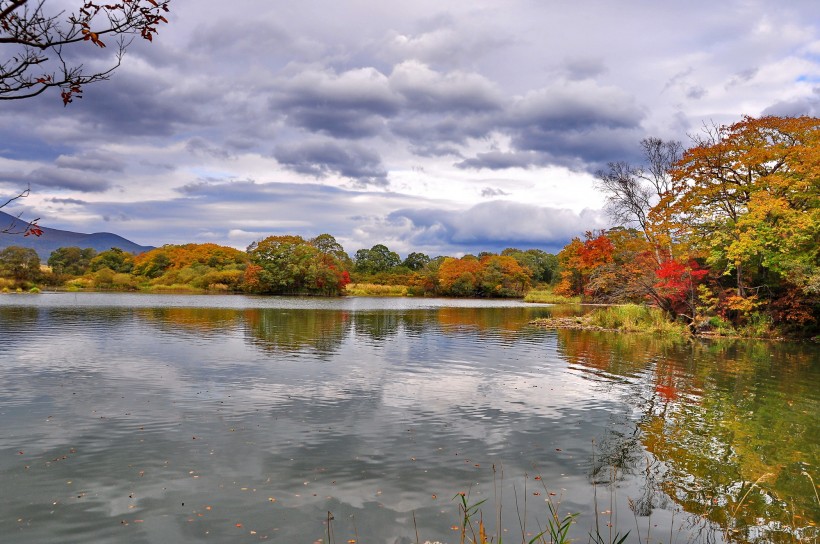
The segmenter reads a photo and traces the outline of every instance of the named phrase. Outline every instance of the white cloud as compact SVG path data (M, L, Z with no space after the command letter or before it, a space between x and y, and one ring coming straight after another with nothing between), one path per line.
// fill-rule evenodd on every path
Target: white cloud
M216 25L211 14L222 7L214 0L179 3L153 44L137 39L111 81L88 87L83 99L64 109L57 94L4 104L4 122L0 129L0 182L5 192L31 182L35 192L25 203L44 225L90 231L113 230L144 244L211 240L243 248L249 238L290 229L303 234L332 233L353 250L386 240L407 251L415 242L430 250L458 253L460 244L513 242L529 232L535 242L556 243L600 225L602 198L593 191L591 172L612 160L635 160L638 140L647 136L682 139L703 122L733 123L742 115L818 113L820 78L820 9L814 0L779 3L760 1L665 3L555 3L489 0L443 5L432 0L387 5L325 3L277 5L246 0ZM417 224L394 214L398 211L437 212L442 217L414 233Z

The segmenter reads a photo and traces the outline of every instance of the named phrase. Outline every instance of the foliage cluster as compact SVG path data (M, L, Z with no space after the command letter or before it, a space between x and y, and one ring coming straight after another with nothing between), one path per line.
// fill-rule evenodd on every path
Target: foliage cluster
M343 294L373 296L522 297L534 282L555 276L558 258L539 250L506 249L502 254L482 253L478 256L432 258L422 253L412 251L404 261L382 244L357 251L353 260L331 234L323 234L309 240L293 235L271 236L250 245L246 251L212 244L167 245L138 255L132 255L116 248L97 253L91 248L65 247L53 252L42 271L36 252L29 249L10 247L0 255L0 276L9 278L12 286L29 287L35 283L71 289L244 292L257 294L334 296Z
M554 293L566 296L581 295L586 301L612 303L647 302L663 310L670 318L683 320L693 328L726 330L726 324L747 334L767 336L779 331L816 334L820 315L820 119L812 117L747 117L732 125L706 128L703 135L694 137L694 145L680 154L680 145L651 139L642 142L648 167L636 167L614 162L607 173L599 173L600 185L608 197L610 214L624 225L607 231L587 232L584 239L575 238L559 253L560 277Z

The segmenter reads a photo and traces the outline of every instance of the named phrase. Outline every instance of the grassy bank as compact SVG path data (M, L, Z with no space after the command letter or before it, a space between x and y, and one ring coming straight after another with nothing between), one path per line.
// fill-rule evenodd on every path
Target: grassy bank
M579 304L582 299L578 296L568 297L556 294L549 288L540 288L529 291L524 298L524 302L533 303L562 304Z
M664 313L658 308L629 304L599 308L586 315L562 318L543 318L535 320L530 323L548 328L560 328L590 330L603 330L671 335L678 336L682 338L690 335L689 329L684 324L670 321Z

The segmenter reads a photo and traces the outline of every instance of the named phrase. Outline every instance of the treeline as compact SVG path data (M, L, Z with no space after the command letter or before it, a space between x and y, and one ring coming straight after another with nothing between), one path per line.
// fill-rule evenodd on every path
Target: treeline
M682 321L692 328L756 336L784 333L817 334L820 315L820 119L812 117L771 117L746 118L732 125L707 127L687 150L679 143L651 138L642 141L644 164L612 163L597 176L614 223L622 226L575 238L555 256L537 249L515 249L458 258L411 253L404 259L381 243L355 252L353 259L329 233L307 240L297 236L272 236L253 244L245 252L212 244L165 246L134 257L115 248L98 254L89 249L61 248L49 256L49 271L42 271L35 251L12 246L0 253L0 289L20 288L37 283L74 289L186 289L273 294L340 295L351 282L362 286L402 286L392 294L476 297L521 297L535 285L545 285L555 291L548 296L579 297L585 302L650 304L663 310L670 319ZM376 289L357 288L354 293L381 292Z
M560 276L555 292L566 295L581 295L586 301L610 303L633 302L650 303L662 309L670 318L685 321L691 328L758 336L786 333L817 334L820 315L820 119L811 117L747 117L734 125L709 127L684 151L679 143L650 139L642 141L645 164L614 163L598 175L600 189L607 195L610 216L625 227L596 232L572 240L559 254Z
M43 267L35 250L11 246L0 253L0 290L27 289L37 285L68 289L241 292L258 294L338 296L345 293L349 284L373 286L401 286L403 294L422 296L495 297L522 297L535 284L548 283L557 276L558 258L538 249L520 250L511 247L500 254L486 253L458 258L411 253L403 260L383 244L358 250L352 259L331 234L323 234L311 239L290 235L268 237L252 244L244 251L212 244L167 245L135 256L115 247L97 254L93 249L73 247L60 248L52 253Z

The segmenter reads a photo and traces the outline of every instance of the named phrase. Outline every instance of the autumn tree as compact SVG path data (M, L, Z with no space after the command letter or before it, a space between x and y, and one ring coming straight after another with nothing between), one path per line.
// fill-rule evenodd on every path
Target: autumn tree
M807 295L820 293L820 119L813 117L744 117L742 121L728 126L708 127L672 170L673 186L653 211L653 222L675 233L677 241L704 255L708 264L722 273L733 276L737 296L743 298L768 290L780 280L790 283Z
M485 254L480 259L470 255L458 259L452 258L445 258L438 269L439 288L442 294L451 296L472 297L521 297L530 286L531 271L521 266L513 257Z
M479 279L479 274L481 269L481 265L478 259L473 256L466 256L459 259L449 257L444 259L438 269L438 278L441 291L445 294L456 296L474 296L478 293Z
M583 248L582 252L587 254L587 282L585 286L585 295L596 302L609 303L642 303L649 299L653 300L657 298L653 288L656 282L655 271L658 267L652 245L647 241L643 232L633 228L616 227L601 234L608 240L608 244L598 241L599 250L604 247L611 248L611 255L600 254L591 261L588 248ZM579 260L580 265L584 262Z
M192 243L181 245L166 245L141 254L134 257L133 274L143 281L147 280L153 285L163 286L185 285L199 289L216 290L240 290L245 268L249 260L246 253L231 247L221 246L213 243L197 244Z
M579 238L575 238L559 252L558 258L561 269L561 279L556 287L555 292L562 295L572 296L577 295L589 295L588 286L591 276L595 270L613 260L613 244L604 231L596 232L588 231L585 235L586 239L583 243Z
M538 249L534 249L522 250L514 248L506 248L501 253L502 256L512 256L523 267L528 268L531 272L533 281L537 282L550 283L556 278L559 265L557 256Z
M252 291L269 294L311 294L334 295L342 294L345 286L350 281L348 273L339 260L331 254L325 253L317 247L299 236L270 236L249 246L247 251L250 257L251 264L246 271L245 278L248 285L253 287Z
M3 47L0 63L0 100L15 100L35 97L52 88L59 88L64 105L71 103L73 99L82 97L83 87L88 84L108 79L114 70L120 66L125 50L136 36L152 42L160 25L168 22L165 15L169 10L170 0L123 0L109 4L88 1L78 2L79 6L74 12L65 12L56 1L36 0L0 0L0 43ZM91 69L79 59L92 49L103 49L112 44L113 53L105 66Z
M532 272L529 268L524 267L512 256L491 255L480 258L479 285L479 291L482 296L495 297L522 297L526 290L530 289Z

